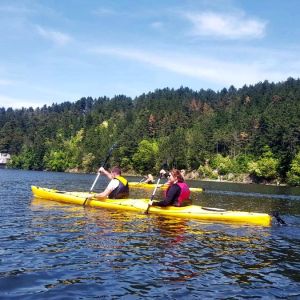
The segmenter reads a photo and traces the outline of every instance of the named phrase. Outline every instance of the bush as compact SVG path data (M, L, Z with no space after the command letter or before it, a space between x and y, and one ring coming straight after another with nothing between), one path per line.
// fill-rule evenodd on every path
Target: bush
M85 154L82 159L82 167L84 172L89 172L93 171L93 165L95 160L95 156L91 153L87 153L89 154Z
M233 164L229 156L224 157L220 154L217 154L212 160L211 165L213 168L218 170L218 174L221 175L225 175L233 171Z
M239 154L233 161L233 173L237 174L248 173L249 171L248 166L251 161L253 161L253 156L246 154Z
M218 178L218 174L215 172L213 170L210 166L206 164L207 165L202 166L201 164L200 167L199 166L198 170L200 177L205 178L216 179Z
M290 171L288 171L287 176L287 180L288 184L295 186L296 186L300 185L300 151L295 157L292 162Z
M278 176L278 172L277 170L279 166L279 160L273 157L273 155L269 148L270 147L265 147L264 152L259 160L250 162L249 161L248 166L250 174L262 179L273 180L271 179L276 179Z
M51 150L49 154L49 155L44 157L44 162L47 169L51 171L55 171L62 172L69 168L68 157L67 159L66 153L60 150L57 151Z
M36 160L35 154L33 150L25 146L24 146L20 154L12 156L12 157L8 165L8 166L12 168L23 169L29 170L32 169L35 164L35 160Z
M152 142L147 140L142 140L139 144L137 151L133 156L132 160L134 169L138 171L143 174L149 172L153 170L156 164L156 160L158 152L158 145L156 142Z

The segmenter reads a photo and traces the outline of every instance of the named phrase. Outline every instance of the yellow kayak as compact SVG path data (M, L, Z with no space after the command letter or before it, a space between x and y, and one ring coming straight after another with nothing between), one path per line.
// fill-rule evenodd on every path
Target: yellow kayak
M154 206L150 207L149 213L153 214L171 216L190 219L196 219L210 221L215 221L246 224L252 225L269 226L271 225L271 216L265 213L256 213L236 211L228 211L223 209L209 208L193 205L182 207L176 207L172 206L166 207L162 207ZM109 199L101 200L91 199L86 201L86 198L92 194L85 192L72 192L62 191L34 186L31 187L34 197L38 198L51 200L71 204L84 205L92 207L134 211L142 213L146 211L150 199Z
M129 187L133 188L150 189L154 189L156 185L157 184L151 184L140 182L129 182ZM202 192L203 190L202 188L198 188L190 187L190 191L193 192ZM167 189L168 185L166 184L159 184L158 187L159 188L164 190Z

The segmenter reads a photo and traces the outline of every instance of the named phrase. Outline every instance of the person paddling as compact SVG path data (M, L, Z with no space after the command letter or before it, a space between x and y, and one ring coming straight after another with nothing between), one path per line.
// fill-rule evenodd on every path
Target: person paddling
M153 174L147 174L149 175L145 176L145 180L144 183L153 184L154 183L154 179L152 175Z
M127 198L129 195L129 187L127 179L122 176L121 175L121 169L118 167L113 167L110 172L109 172L103 168L105 167L100 167L98 171L100 174L100 172L106 175L111 180L105 190L101 193L100 193L95 194L89 198L94 198L104 199L102 198L116 199Z
M163 168L160 172L160 174L165 175L168 179L168 184L169 186L165 192L165 195L164 200L157 202L153 202L152 206L159 206L163 207L168 206L184 206L189 199L190 195L190 190L188 186L184 180L182 175L180 171L176 169L174 169L169 173L167 173Z

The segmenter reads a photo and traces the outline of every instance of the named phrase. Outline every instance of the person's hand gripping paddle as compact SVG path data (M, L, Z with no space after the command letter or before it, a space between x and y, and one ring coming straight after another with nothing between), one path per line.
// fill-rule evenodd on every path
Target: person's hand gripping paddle
M117 144L115 144L117 143L113 144L111 148L110 148L105 160L102 164L102 165L100 166L104 168L108 161L114 148L115 148ZM98 172L97 176L94 181L90 189L89 193L93 193L92 192L96 183L97 182L100 175L100 172ZM88 201L89 197L87 197L84 202L83 205L84 206L85 206L87 201Z
M148 214L149 212L149 210L152 205L155 194L157 189L159 185L159 183L163 175L161 172L160 175L158 179L152 194L150 199L148 203L148 206L145 212L145 214Z

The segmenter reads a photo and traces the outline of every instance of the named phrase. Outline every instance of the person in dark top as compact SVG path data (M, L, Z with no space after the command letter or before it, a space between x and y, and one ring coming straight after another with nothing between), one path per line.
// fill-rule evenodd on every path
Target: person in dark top
M161 169L160 174L165 175L166 175L168 179L168 183L169 187L167 189L165 193L165 196L163 200L158 202L153 202L152 206L159 206L163 207L170 206L183 206L188 199L189 201L190 191L190 190L187 184L186 184L180 171L176 169L173 169L170 173L166 173L166 171Z

